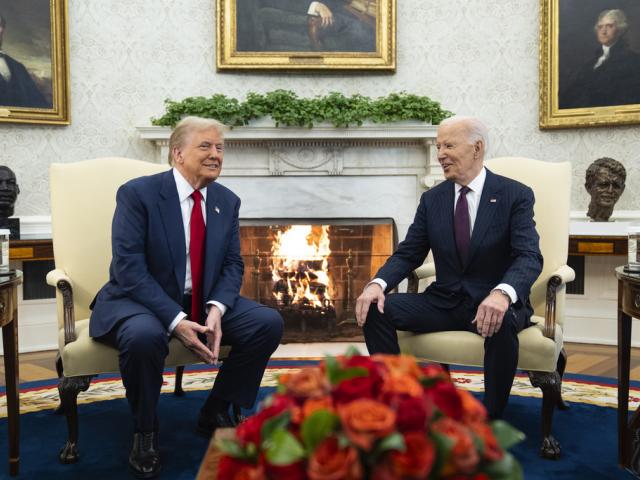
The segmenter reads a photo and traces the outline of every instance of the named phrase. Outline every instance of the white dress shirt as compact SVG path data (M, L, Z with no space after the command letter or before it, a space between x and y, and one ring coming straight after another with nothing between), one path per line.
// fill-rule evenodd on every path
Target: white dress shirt
M4 57L4 53L1 49L0 52L0 74L4 79L8 83L11 79L12 75L6 60Z
M481 171L467 186L470 190L466 196L469 210L470 224L470 234L472 234L486 177L486 169L483 167ZM502 290L507 293L512 303L516 302L518 298L514 288L510 285L505 283L501 283L494 288L494 290ZM455 184L454 205L454 213L460 195L460 191L464 185ZM375 278L369 283L377 283L382 287L383 291L386 290L387 284L382 278Z
M177 169L172 169L177 188L181 211L185 236L186 254L186 259L185 294L190 294L192 289L192 283L189 251L190 241L190 220L194 202L191 196L195 190L187 181ZM206 206L207 188L204 187L199 190L202 195L202 203L201 208L206 226ZM185 312L180 312L171 323L168 329L170 335L179 322L187 316ZM212 300L207 302L208 305L214 305L220 310L222 315L224 315L227 307L223 304L216 301Z

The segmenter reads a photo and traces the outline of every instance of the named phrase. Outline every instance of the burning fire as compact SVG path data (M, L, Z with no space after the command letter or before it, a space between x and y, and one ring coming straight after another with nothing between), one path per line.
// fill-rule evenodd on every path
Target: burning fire
M289 305L298 304L315 308L325 308L331 305L330 291L332 286L328 271L328 258L330 254L329 226L311 225L293 225L282 231L278 231L272 245L272 276L274 283L273 293L279 304Z

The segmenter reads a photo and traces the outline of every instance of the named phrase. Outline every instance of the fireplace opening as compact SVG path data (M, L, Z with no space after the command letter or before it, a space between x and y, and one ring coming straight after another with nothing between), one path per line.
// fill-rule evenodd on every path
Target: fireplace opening
M245 270L241 294L279 310L285 322L284 342L362 341L362 332L355 322L354 308L356 298L393 251L398 241L393 219L280 219L240 220L241 251L245 264Z

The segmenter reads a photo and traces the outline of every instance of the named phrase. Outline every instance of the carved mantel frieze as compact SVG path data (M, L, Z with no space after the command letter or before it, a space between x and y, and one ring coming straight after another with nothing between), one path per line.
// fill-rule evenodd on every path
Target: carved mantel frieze
M347 175L351 176L414 175L422 188L429 188L442 179L434 147L437 127L419 122L401 122L390 124L374 124L345 128L322 125L311 128L275 127L271 121L260 120L247 126L233 128L225 134L226 149L224 171L224 176L306 176ZM169 127L137 127L140 137L154 143L157 151L156 162L164 162L168 155L168 141L171 131Z

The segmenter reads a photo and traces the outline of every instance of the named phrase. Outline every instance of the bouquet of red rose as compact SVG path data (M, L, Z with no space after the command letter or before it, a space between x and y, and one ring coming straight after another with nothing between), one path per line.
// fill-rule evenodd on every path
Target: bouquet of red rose
M488 423L486 409L470 392L456 388L447 372L438 365L420 366L413 357L404 355L385 355L361 356L355 351L343 357L328 357L317 367L304 368L296 373L280 375L277 392L268 399L260 412L247 419L236 428L236 439L219 441L218 447L223 453L218 466L218 479L271 479L352 480L365 478L379 480L404 479L521 479L521 466L506 449L523 439L523 435L501 420Z

